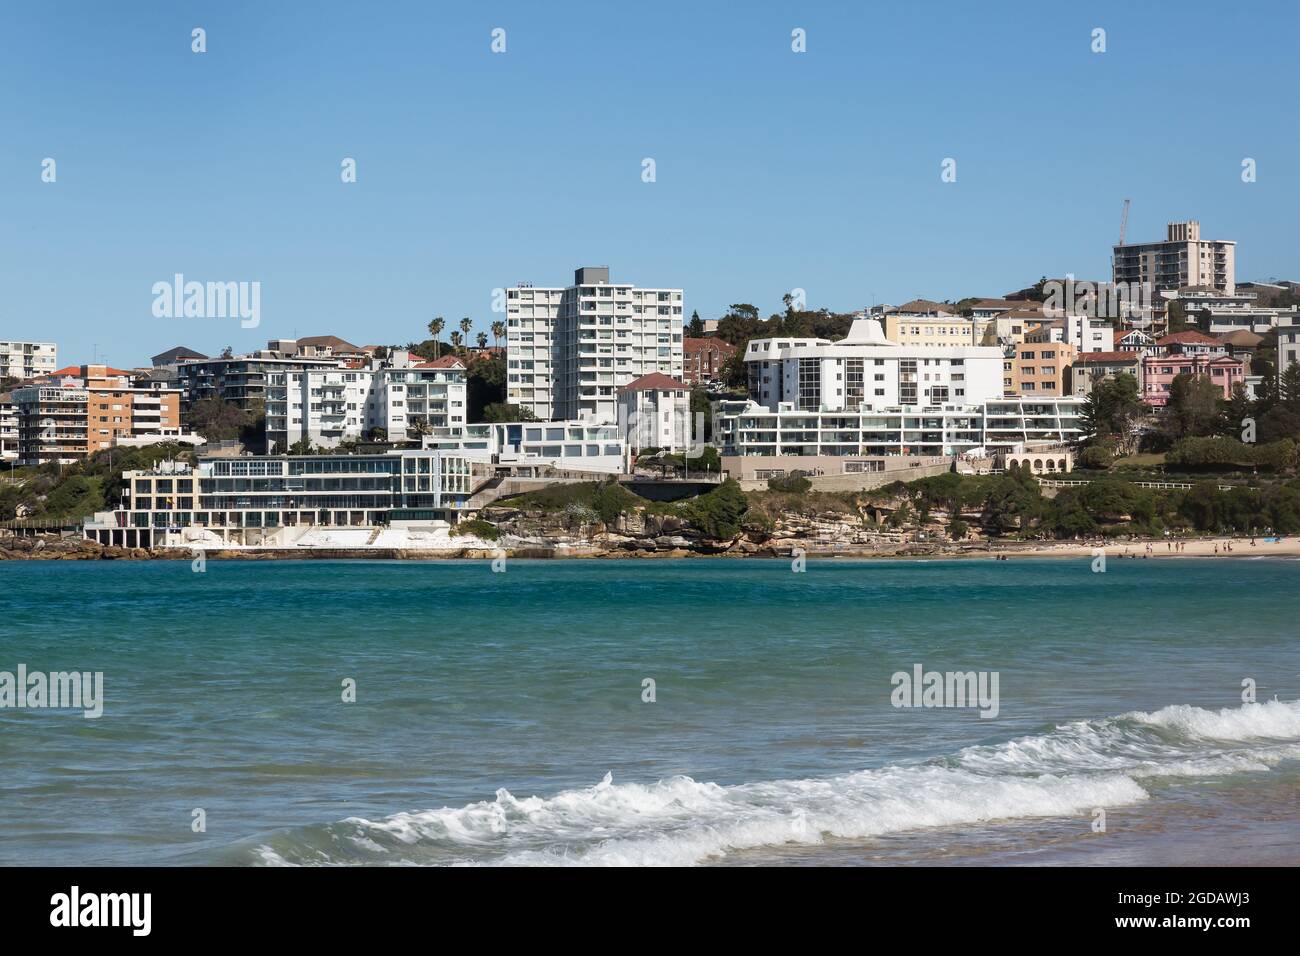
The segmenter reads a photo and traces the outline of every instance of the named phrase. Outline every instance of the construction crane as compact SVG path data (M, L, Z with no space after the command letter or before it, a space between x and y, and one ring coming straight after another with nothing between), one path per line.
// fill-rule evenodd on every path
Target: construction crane
M1123 206L1118 245L1122 247L1125 243L1127 223L1131 201L1128 197L1123 200Z

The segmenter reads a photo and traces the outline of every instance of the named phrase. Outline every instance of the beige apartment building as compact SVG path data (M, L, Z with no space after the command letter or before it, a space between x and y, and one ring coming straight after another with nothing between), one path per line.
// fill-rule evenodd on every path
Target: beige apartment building
M984 339L997 320L991 319L974 319L949 313L934 315L912 315L900 313L885 313L884 318L884 333L886 338L902 346L927 348L933 347L968 346L985 344Z
M57 365L57 348L55 343L22 341L0 341L0 378L11 378L25 380L52 373Z
M1022 343L1014 347L1013 356L1004 363L1004 385L1009 393L1028 397L1045 396L1067 396L1067 371L1075 361L1078 351L1075 346L1060 342L1042 342L1038 343Z
M1201 239L1199 221L1169 222L1165 241L1113 246L1113 280L1117 283L1150 283L1154 293L1190 288L1209 289L1228 296L1235 294L1235 241Z

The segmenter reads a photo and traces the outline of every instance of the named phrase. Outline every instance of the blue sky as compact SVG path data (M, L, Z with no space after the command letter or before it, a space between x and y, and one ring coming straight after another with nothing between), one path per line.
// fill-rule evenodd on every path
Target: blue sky
M1051 274L1106 278L1124 197L1131 197L1130 240L1159 238L1168 219L1199 218L1206 236L1238 240L1238 278L1300 277L1296 259L1300 138L1294 118L1296 9L1287 3L656 3L223 3L47 3L4 6L0 27L0 337L57 340L62 361L136 365L176 343L205 351L256 348L270 338L333 333L358 344L418 341L434 313L488 327L492 289L520 282L566 285L579 264L609 264L614 279L685 288L687 309L713 318L735 300L776 311L786 290L805 288L810 306L845 310L920 296L998 295ZM155 319L151 286L179 272L191 280L261 282L261 326L244 330L235 319ZM206 28L208 53L191 53L191 28ZM340 182L342 158L357 159L358 183ZM492 28L506 29L507 53L490 52ZM1107 52L1090 52L1092 28L1106 28ZM1241 182L1242 158L1257 160L1258 182ZM957 182L940 182L943 158L957 159ZM793 28L807 30L807 53L791 52ZM57 183L41 182L43 158L57 160ZM642 158L655 158L657 182L641 182Z

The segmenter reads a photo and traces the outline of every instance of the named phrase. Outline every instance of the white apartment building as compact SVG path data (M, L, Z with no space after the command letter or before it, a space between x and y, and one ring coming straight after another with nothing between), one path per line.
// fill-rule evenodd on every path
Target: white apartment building
M1061 443L1079 438L1081 399L1003 397L1003 349L975 346L900 346L886 339L876 319L859 319L854 322L847 337L841 341L776 339L750 341L746 354L750 386L749 400L720 402L714 422L714 440L728 456L933 456L1010 448L1018 444Z
M17 406L12 402L10 394L0 395L0 461L16 462L19 456L18 443L18 415Z
M461 454L473 461L501 465L552 468L561 470L621 474L627 470L627 443L618 425L574 422L500 423L475 423L456 429L437 430L421 439L423 446Z
M1235 293L1235 241L1201 240L1199 221L1169 222L1165 241L1113 246L1113 282L1118 283L1149 283L1155 292L1192 287L1210 289L1229 296Z
M1300 308L1266 308L1258 305L1256 292L1227 295L1193 292L1182 292L1167 298L1181 304L1188 320L1196 324L1200 330L1210 335L1220 335L1242 330L1263 334L1274 328L1300 324Z
M1281 327L1277 328L1277 364L1280 387L1281 376L1288 367L1300 361L1300 324L1295 326Z
M573 286L545 288L523 285L506 290L507 358L507 403L523 406L540 420L617 421L617 389L642 375L658 372L680 379L683 374L683 332L684 298L682 289L643 288L610 281L608 267L577 268Z
M1002 370L1004 357L1002 348L971 345L902 346L886 338L877 319L855 319L846 338L836 342L823 339L757 339L749 342L745 356L749 381L749 397L760 405L774 409L783 402L805 411L856 409L864 405L873 407L965 405L1003 396Z
M0 378L8 377L25 380L54 372L57 368L57 348L55 343L12 341L0 341Z
M838 457L937 456L1006 451L1039 445L1058 445L1082 438L1080 416L1084 400L1075 398L1010 398L983 401L975 405L932 408L888 408L805 411L786 403L768 409L752 401L721 401L714 422L714 440L725 456L800 457Z
M694 445L703 441L703 435L695 436L690 417L690 391L687 385L660 373L652 373L635 380L619 390L619 425L633 454L652 448L671 452L690 451Z
M1112 351L1114 338L1113 327L1106 319L1090 317L1086 315L1071 314L1050 318L1035 330L1026 332L1023 336L1023 343L1054 343L1072 345L1080 353L1092 353Z
M413 361L407 352L397 351L387 365L374 360L369 368L301 368L268 372L266 398L266 434L269 448L283 451L305 439L314 447L333 448L343 441L362 438L376 428L383 428L390 438L406 438L408 429L426 430L462 428L466 423L466 369L459 359L448 356L433 362Z

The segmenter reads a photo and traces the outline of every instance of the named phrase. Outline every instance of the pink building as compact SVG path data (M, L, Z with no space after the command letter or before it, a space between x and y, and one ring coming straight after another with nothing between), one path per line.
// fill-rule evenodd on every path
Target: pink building
M1169 352L1165 354L1148 354L1143 357L1143 400L1154 408L1160 408L1167 404L1171 384L1179 374L1188 374L1208 377L1222 392L1225 399L1230 398L1234 387L1238 383L1244 383L1246 369L1245 362L1222 353L1217 354L1200 352L1190 353Z

